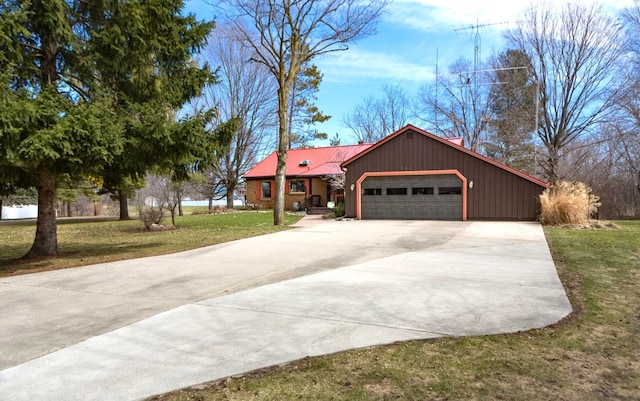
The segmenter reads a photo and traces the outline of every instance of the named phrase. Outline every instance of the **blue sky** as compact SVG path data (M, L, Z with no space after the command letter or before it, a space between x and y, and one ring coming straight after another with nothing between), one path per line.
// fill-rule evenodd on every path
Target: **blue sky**
M318 125L319 131L325 132L331 137L338 133L343 144L353 143L355 139L350 130L342 122L343 118L368 96L380 97L383 85L400 85L412 96L416 94L419 87L434 80L437 63L442 73L451 64L461 57L474 60L474 31L466 28L477 25L490 25L479 28L481 44L481 58L485 59L503 48L502 31L515 25L522 9L531 4L531 0L392 0L379 24L377 33L350 45L349 50L324 56L313 61L324 75L316 104L324 113L333 116L328 122ZM202 0L187 0L187 10L194 12L202 19L213 19L216 13ZM631 5L633 0L604 0L599 3L614 10ZM315 144L321 147L329 142L324 142ZM409 121L419 126L419 121ZM591 0L582 0L585 4Z

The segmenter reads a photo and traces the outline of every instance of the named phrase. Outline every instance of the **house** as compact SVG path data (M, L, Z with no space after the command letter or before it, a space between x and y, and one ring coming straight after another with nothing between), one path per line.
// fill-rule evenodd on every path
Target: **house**
M288 150L286 170L285 203L285 210L297 210L315 207L326 207L328 202L339 202L343 200L342 171L340 165L344 161L369 148L372 144L358 144L358 145L295 149ZM246 186L246 204L251 205L259 205L264 208L273 208L275 192L275 174L278 155L274 152L244 175ZM339 185L331 185L331 181L339 183Z
M548 186L545 182L465 148L459 143L441 138L411 125L408 125L342 162L341 167L346 171L345 186L345 216L361 219L501 220L536 220L540 214L539 195Z

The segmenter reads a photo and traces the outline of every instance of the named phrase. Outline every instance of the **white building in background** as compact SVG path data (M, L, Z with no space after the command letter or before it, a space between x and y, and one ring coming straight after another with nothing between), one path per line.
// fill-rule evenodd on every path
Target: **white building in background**
M22 219L37 218L38 209L37 205L14 205L12 206L2 206L1 214L2 220L18 219Z
M208 200L193 200L188 198L182 201L182 206L208 206ZM218 200L213 200L212 205L215 206L226 206L226 197ZM244 206L244 203L242 199L234 197L234 201L233 202L234 206Z

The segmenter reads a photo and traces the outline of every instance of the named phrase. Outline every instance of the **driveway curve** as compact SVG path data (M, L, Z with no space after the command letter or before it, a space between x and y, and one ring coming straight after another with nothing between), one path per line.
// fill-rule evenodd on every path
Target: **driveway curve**
M556 271L539 223L490 222L368 221L324 222L304 218L296 229L176 254L0 279L0 300L4 317L0 348L0 399L25 400L132 400L304 357L411 339L515 332L554 324L572 311Z

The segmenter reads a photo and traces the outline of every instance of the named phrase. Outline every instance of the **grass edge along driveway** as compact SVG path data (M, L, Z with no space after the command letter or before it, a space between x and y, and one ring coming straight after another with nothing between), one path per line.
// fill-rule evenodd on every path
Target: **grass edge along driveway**
M264 369L238 377L225 379L159 396L153 400L388 400L392 399L421 400L640 400L640 269L640 221L619 222L621 230L576 230L556 228L544 228L559 274L574 307L574 312L562 322L546 328L508 335L440 339L408 342L379 347L349 351L321 357L307 358L288 364Z

